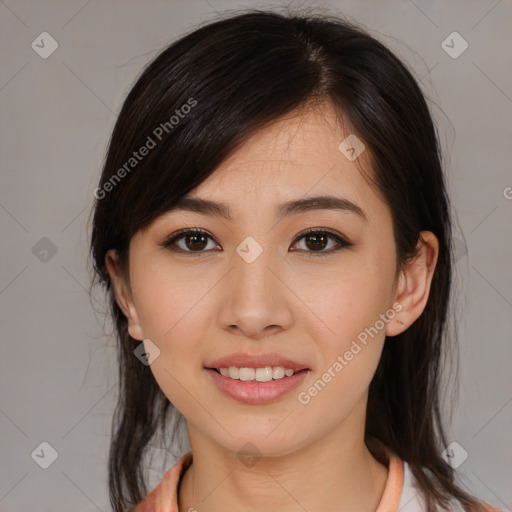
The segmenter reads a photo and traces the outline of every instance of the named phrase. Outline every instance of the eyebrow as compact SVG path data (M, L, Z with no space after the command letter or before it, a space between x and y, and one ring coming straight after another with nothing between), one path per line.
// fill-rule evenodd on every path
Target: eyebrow
M354 213L367 223L368 219L362 209L356 204L345 198L327 195L329 196L316 196L298 199L289 201L277 206L276 211L276 218L280 220L285 217L314 210L333 210ZM230 221L233 220L231 216L227 205L209 200L188 196L184 196L172 207L171 211L178 210L190 211L202 214L218 216Z

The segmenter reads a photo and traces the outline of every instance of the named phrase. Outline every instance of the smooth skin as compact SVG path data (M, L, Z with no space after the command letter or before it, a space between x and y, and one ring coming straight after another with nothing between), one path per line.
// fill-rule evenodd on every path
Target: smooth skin
M193 507L200 512L289 510L374 512L381 499L389 471L373 457L363 440L369 386L379 360L386 336L395 336L409 327L425 309L439 250L438 239L430 232L421 232L418 256L398 274L390 208L363 175L359 166L370 166L367 150L353 163L337 148L345 136L329 103L280 118L251 137L190 195L227 204L233 219L229 221L216 215L178 210L168 211L132 237L129 248L129 281L121 275L115 250L108 251L106 262L119 306L127 317L129 334L136 340L150 339L162 353L149 367L163 392L185 417L194 462L184 476L179 491L179 511L184 512ZM275 352L307 365L311 369L303 385L276 401L258 405L243 404L219 392L204 367L207 361L239 351L250 353ZM297 395L312 386L361 333L397 302L402 308L307 405L299 402ZM315 195L336 195L359 205L367 220L350 211L312 210L276 220L275 207L283 202ZM158 245L172 234L185 227L198 227L212 235L198 252L199 240L185 237L173 245L180 253ZM307 228L322 228L339 234L354 245L329 253L338 241L328 238L323 244L297 235ZM258 258L248 264L235 250L250 235L264 249ZM255 446L262 457L248 467L238 455L247 442Z

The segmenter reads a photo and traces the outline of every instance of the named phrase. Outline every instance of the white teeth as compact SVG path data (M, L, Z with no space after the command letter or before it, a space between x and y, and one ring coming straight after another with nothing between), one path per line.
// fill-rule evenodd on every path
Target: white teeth
M284 377L285 375L285 371L283 367L279 366L273 368L273 379L280 379Z
M229 367L228 371L229 373L229 378L235 379L239 379L239 368L235 367Z
M254 368L240 368L239 371L239 379L243 381L247 381L254 380L255 378L255 373L256 373Z
M222 375L236 380L249 381L255 380L259 382L266 382L292 376L295 373L294 370L285 368L281 366L270 367L270 366L258 368L249 368L245 367L239 368L234 366L227 368L220 368L219 370Z
M262 368L257 368L255 374L255 379L260 382L267 382L272 380L272 367L266 367Z

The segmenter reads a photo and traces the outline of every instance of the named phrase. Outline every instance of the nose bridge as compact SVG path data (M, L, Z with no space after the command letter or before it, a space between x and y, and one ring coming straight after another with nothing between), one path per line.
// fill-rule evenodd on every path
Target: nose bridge
M248 236L240 243L236 249L236 253L233 257L233 263L234 267L232 279L234 279L236 288L239 288L238 292L249 297L259 295L269 295L266 299L271 299L270 292L271 282L273 275L269 268L272 264L272 251L268 248L263 248L263 242L259 242L251 236Z

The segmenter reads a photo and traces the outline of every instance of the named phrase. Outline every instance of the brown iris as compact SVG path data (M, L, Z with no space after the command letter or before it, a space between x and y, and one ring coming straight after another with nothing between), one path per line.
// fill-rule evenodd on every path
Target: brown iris
M206 235L202 234L192 234L184 237L186 241L186 245L190 250L196 249L200 251L206 247L208 241L208 237ZM191 245L188 242L189 240L194 240Z
M306 246L310 249L314 251L315 250L321 250L325 248L327 241L329 237L323 234L312 234L304 237L305 239ZM313 243L309 245L308 241L311 241L312 239Z

